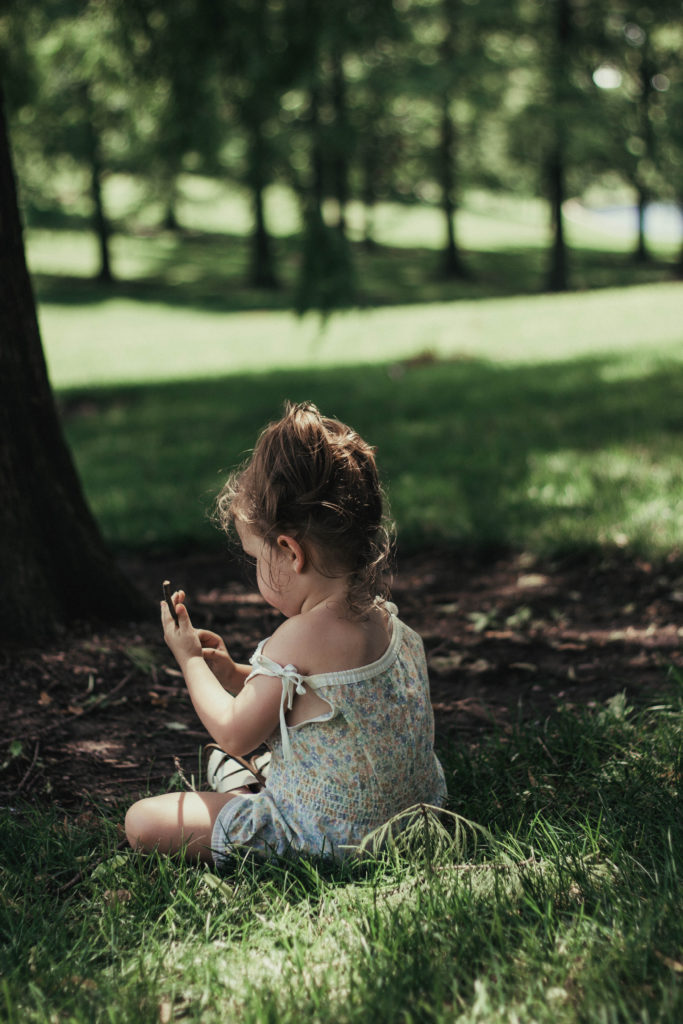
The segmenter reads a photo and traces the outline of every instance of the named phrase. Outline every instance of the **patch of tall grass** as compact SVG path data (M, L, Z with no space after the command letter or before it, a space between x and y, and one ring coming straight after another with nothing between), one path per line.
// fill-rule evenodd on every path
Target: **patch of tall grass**
M588 1021L676 1024L683 1012L682 822L680 804L683 739L683 685L672 676L667 700L635 712L620 697L581 712L561 709L547 721L521 724L473 749L457 744L441 751L449 783L451 810L468 819L417 814L413 830L358 863L334 868L304 860L263 865L240 859L222 876L158 857L142 857L117 848L116 813L81 819L19 807L3 809L0 836L0 1011L7 1022L86 1021L290 1022L425 1021L440 1024L577 1024Z

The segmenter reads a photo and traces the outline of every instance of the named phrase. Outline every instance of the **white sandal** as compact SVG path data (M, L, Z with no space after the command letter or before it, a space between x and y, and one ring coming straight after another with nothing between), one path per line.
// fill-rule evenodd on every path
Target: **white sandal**
M253 787L261 789L265 783L271 758L270 751L250 759L232 757L218 747L214 745L207 763L207 781L211 789L219 793L227 792L245 787Z

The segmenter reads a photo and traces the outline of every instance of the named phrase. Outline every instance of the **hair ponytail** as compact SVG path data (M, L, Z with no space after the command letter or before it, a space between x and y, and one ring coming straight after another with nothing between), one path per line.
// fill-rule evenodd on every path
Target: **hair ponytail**
M366 613L378 596L386 596L393 550L393 527L388 518L386 500L380 482L373 448L349 427L335 419L323 417L313 403L286 403L282 419L265 427L248 462L228 479L217 500L216 513L220 526L228 532L236 518L250 526L261 536L272 544L280 533L290 534L298 540L317 569L330 576L349 574L348 607L356 614Z

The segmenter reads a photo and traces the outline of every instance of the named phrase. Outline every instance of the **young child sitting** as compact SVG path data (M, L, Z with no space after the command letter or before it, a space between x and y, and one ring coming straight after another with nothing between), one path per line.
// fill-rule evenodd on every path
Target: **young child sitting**
M195 711L219 747L233 755L246 755L266 740L272 752L266 783L259 791L169 793L135 802L126 815L126 833L133 848L174 853L223 865L234 848L250 848L261 856L306 853L340 859L352 853L365 836L402 810L422 802L442 806L446 795L444 775L433 749L434 726L422 639L398 619L395 607L381 596L391 548L373 449L347 425L321 415L313 404L287 405L282 419L263 430L249 463L230 477L217 500L222 527L236 530L245 553L255 564L259 592L286 620L258 646L248 666L234 663L219 635L192 627L181 590L173 595L178 625L163 601L161 611L165 640L181 668Z

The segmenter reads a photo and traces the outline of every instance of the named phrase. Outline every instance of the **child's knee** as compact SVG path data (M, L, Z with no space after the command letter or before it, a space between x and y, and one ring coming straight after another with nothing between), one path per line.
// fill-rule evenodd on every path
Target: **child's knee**
M125 829L128 842L133 849L150 849L158 839L158 836L153 836L154 828L154 821L153 802L150 797L136 802L127 811L125 819Z

